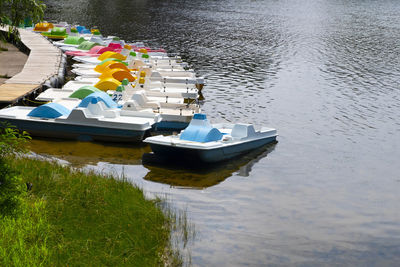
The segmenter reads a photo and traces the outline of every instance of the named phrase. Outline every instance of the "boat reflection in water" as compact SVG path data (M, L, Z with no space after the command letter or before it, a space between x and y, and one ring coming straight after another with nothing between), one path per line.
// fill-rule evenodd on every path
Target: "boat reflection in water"
M220 183L234 174L245 177L249 175L253 165L273 151L275 147L276 143L270 144L234 159L218 163L197 165L196 163L192 164L183 164L168 162L149 162L148 157L151 153L150 145L142 144L131 145L114 143L86 142L35 138L29 142L29 149L34 153L52 159L57 159L67 161L72 167L83 167L89 165L96 165L100 162L106 162L111 164L126 165L142 165L149 170L144 179L149 181L166 184L177 187L200 189L216 185Z
M147 153L143 154L143 166L150 170L144 178L145 179L150 181L168 184L174 187L193 188L201 189L219 184L227 178L231 176L235 173L240 176L248 177L252 169L253 165L265 157L274 150L276 143L267 145L234 159L222 162L211 164L199 164L196 162L190 162L186 161L178 162L164 161L157 157L152 153Z
M41 139L36 137L29 142L29 148L32 152L46 157L55 158L67 161L74 167L82 167L90 164L95 165L99 162L107 162L112 164L133 165L141 165L141 160L143 153L150 152L151 150L149 146L140 143L132 145L115 143L89 142L71 141L55 139Z

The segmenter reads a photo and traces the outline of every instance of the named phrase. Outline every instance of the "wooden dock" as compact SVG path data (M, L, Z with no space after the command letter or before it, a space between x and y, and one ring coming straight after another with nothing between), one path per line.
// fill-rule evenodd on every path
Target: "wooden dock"
M7 80L6 80L4 84L0 85L0 104L12 104L29 95L33 92L41 88L46 81L52 77L58 75L58 74L62 60L62 51L56 47L48 40L40 34L23 29L19 29L21 41L30 51L29 56L21 72ZM7 31L7 28L0 28L1 31Z

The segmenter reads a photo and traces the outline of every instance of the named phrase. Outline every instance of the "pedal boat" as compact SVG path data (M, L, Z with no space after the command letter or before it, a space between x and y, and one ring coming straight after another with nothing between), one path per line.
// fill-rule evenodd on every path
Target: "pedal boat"
M159 115L162 118L156 124L155 129L162 131L179 131L187 127L193 116L193 114L200 112L199 106L195 104L189 104L165 103L164 97L160 99L164 101L154 101L161 98L159 97L152 97L148 98L144 91L136 91L138 92L126 95L125 94L120 98L125 100L117 102L121 105L120 115L125 116L136 116L140 117L144 116L143 113L149 113L155 116ZM39 95L36 99L38 101L48 101L59 102L67 99L71 102L74 100L78 101L95 92L102 92L98 89L90 85L86 85L76 90L72 89L62 89L50 88ZM112 100L117 101L118 95L113 95Z
M152 53L148 53L149 57L149 63L153 63L154 60L154 64L162 64L163 61L167 62L169 65L173 64L174 65L178 65L182 63L182 59L179 57L169 57L167 54L163 55L152 55ZM103 60L99 59L85 56L75 56L77 57L73 57L73 60L77 62L89 64L98 64ZM141 60L143 55L144 54L138 53L137 52L135 57L130 57L126 60L132 60L136 59Z
M58 103L50 103L36 107L16 106L0 110L0 121L6 121L20 129L26 131L33 136L38 136L69 139L76 139L82 141L91 141L130 142L138 142L142 141L144 136L148 135L150 131L161 118L158 114L151 113L137 112L128 116L121 114L121 109L111 100L107 94L97 92L88 96L81 101L77 107L70 109Z
M179 134L166 136L160 135L146 138L144 142L150 144L151 148L155 155L171 160L192 161L196 160L208 163L222 161L236 157L242 154L276 141L277 133L275 129L264 127L257 131L255 130L253 125L240 123L234 124L219 124L211 125L207 119L205 114L196 113L188 127Z
M64 40L68 35L65 28L63 27L54 27L48 32L42 32L41 34L52 40Z
M54 45L58 47L63 47L61 46L70 47L78 47L81 43L85 41L86 40L82 37L78 36L68 36L62 41L53 42Z
M64 52L75 51L87 52L91 49L96 46L101 46L97 43L96 43L88 41L82 41L77 47L73 46L62 46L58 47Z

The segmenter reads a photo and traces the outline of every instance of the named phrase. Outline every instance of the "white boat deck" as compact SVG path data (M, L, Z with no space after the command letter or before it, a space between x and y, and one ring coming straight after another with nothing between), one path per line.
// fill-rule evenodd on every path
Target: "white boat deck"
M28 113L34 109L36 107L22 106L15 106L13 107L4 109L0 109L0 116L4 118L12 118L21 119L26 118Z
M75 90L61 89L54 88L50 88L45 91L39 94L36 98L37 101L53 101L56 99L65 98L69 98L69 97L74 91Z
M30 117L27 115L36 107L20 106L14 106L14 107L2 109L0 111L0 117L14 119L36 121L51 121L59 123L66 123L79 125L96 126L101 126L117 128L122 129L145 129L149 127L156 122L155 121L154 117L148 117L145 113L143 117L137 116L120 116L118 110L115 117L105 117L101 115L90 115L85 119L66 116L62 116L58 118L54 119L44 119L40 118ZM66 103L58 102L61 104L65 104Z

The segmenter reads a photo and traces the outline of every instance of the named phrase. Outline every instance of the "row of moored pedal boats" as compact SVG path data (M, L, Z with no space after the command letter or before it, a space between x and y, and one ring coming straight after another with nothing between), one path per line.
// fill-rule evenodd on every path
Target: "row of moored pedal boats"
M204 84L204 79L198 77L179 56L170 56L162 49L153 49L141 43L126 43L115 36L103 37L98 30L90 31L83 26L71 27L52 27L50 23L37 24L33 30L42 31L45 36L62 39L52 42L73 59L72 71L77 77L73 80L69 81L61 88L49 88L36 97L37 101L48 102L37 107L25 106L15 106L0 110L0 120L7 121L32 135L74 139L125 142L141 142L150 132L165 131L183 132L168 136L160 135L146 138L144 142L149 143L156 154L170 158L187 156L196 157L204 161L218 161L233 157L276 140L276 129L262 128L256 131L251 124L227 124L211 125L201 112L198 102L199 94Z

